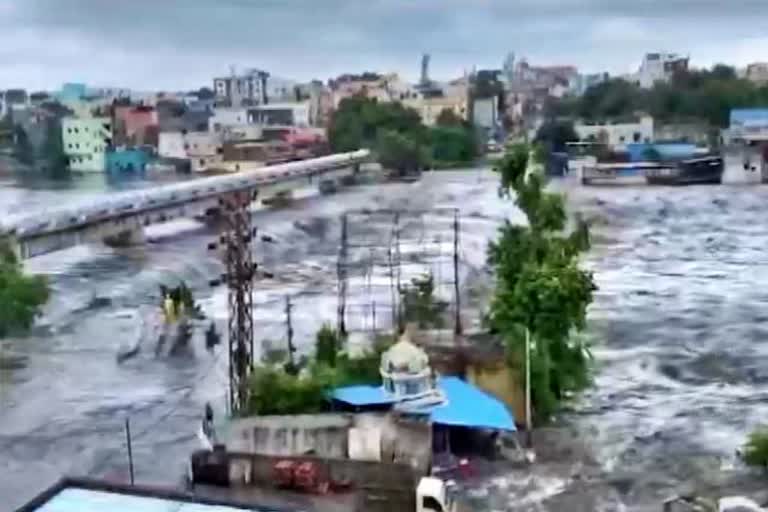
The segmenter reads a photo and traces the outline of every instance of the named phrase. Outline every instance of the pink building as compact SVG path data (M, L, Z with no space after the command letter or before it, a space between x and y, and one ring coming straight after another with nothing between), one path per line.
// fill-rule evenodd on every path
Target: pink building
M158 113L154 107L140 105L138 106L114 106L114 113L115 139L116 144L137 145L147 144L157 146L157 135L159 131L159 126Z

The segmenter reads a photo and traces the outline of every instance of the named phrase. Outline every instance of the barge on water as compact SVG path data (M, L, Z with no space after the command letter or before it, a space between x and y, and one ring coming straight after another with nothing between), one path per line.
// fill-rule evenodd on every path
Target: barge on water
M703 157L683 160L678 162L674 165L666 165L658 168L646 170L645 176L646 180L649 185L687 185L710 184L721 184L724 170L724 159L720 156L707 156Z

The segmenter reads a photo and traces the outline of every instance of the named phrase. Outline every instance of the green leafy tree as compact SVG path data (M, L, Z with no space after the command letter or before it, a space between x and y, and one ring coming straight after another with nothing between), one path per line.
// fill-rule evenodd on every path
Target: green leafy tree
M579 141L579 137L575 130L573 123L569 121L550 120L541 125L536 133L535 142L544 144L549 151L564 151L566 147L566 143Z
M334 329L326 322L316 334L316 360L320 363L332 367L336 366L337 357L341 349L341 338L335 329Z
M588 385L590 381L590 357L588 347L582 337L573 335L586 327L586 310L595 288L592 274L579 268L579 254L589 248L589 232L585 223L577 221L575 229L566 234L567 217L562 196L546 192L540 171L530 166L531 148L526 145L515 145L495 168L500 174L501 192L508 196L515 192L515 203L527 217L527 226L506 223L501 229L498 239L489 246L488 259L495 271L497 282L488 317L492 330L502 336L506 343L510 363L519 366L524 364L526 329L530 334L531 341L530 353L532 402L537 421L547 421L566 397Z
M379 133L376 149L379 162L385 167L396 171L402 175L421 171L425 167L429 164L429 158L428 149L417 140L405 134L392 130L386 130Z
M466 121L456 114L452 109L445 108L440 111L434 123L439 127L462 127L466 125Z
M743 455L744 462L748 465L768 469L768 428L761 427L750 434L746 443L743 449Z
M404 106L398 102L380 103L376 100L362 95L357 95L342 100L330 120L328 131L330 144L333 150L339 152L359 149L363 147L374 148L380 139L381 133L385 131L398 133L420 144L425 143L427 138L426 128L421 122L418 112Z
M447 304L443 301L438 300L435 296L434 278L431 272L419 277L412 278L411 285L401 291L402 322L405 324L413 322L423 329L428 328L439 328L443 326L443 314L447 308Z
M35 318L40 312L42 307L47 301L49 297L49 290L45 278L41 276L28 276L23 273L21 264L7 241L0 241L0 338L12 332L27 329L33 324Z
M432 154L433 160L437 163L441 162L454 163L467 163L472 161L475 157L477 153L477 144L472 129L460 125L440 126L433 127L430 131Z

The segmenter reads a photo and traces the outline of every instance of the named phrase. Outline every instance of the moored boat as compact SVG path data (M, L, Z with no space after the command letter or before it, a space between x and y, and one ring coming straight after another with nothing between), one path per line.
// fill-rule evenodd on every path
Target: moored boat
M657 169L649 169L645 175L647 183L651 185L684 185L707 184L718 184L722 183L722 177L724 170L724 162L722 156L706 156L704 157L682 160L673 165L668 165L662 166Z

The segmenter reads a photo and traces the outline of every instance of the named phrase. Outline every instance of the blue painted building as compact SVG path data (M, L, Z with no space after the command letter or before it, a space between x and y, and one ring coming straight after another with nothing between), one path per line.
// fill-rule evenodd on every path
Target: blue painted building
M149 156L144 150L131 148L124 149L116 149L106 153L106 168L107 172L111 173L144 172L149 162Z
M57 95L57 96L60 101L74 101L82 99L87 96L87 86L83 83L64 83Z

